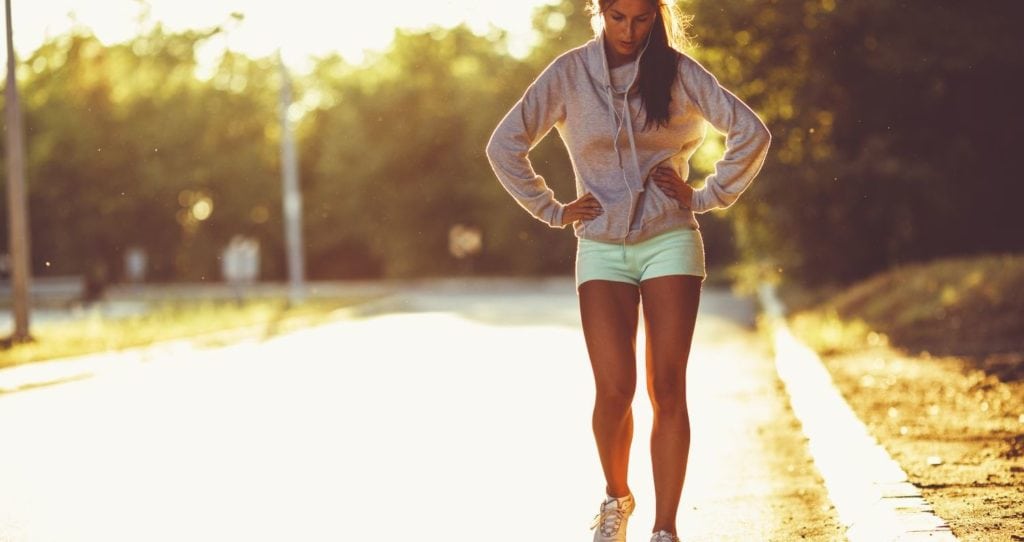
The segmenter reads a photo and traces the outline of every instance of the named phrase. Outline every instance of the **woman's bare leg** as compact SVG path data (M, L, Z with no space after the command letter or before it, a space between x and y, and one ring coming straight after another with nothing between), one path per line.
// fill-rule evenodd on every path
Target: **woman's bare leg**
M676 517L686 472L690 443L690 426L686 396L686 370L695 324L701 289L701 278L692 276L674 275L645 280L641 284L646 335L646 358L648 381L648 391L653 407L653 425L651 437L651 451L656 500L656 513L654 531L663 530L676 534Z
M607 485L606 492L613 497L622 497L629 494L627 475L633 424L631 405L636 385L636 357L635 342L638 320L639 288L628 283L599 280L583 282L578 291L583 329L595 380L596 396L592 422L596 442Z

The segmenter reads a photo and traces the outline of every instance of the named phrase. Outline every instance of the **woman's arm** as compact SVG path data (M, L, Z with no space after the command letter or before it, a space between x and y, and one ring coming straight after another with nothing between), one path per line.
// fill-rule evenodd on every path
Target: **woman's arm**
M716 78L697 62L682 54L678 72L684 90L710 124L726 135L726 150L723 156L715 165L715 172L706 178L704 188L693 192L691 206L692 210L699 213L730 206L753 181L764 162L770 143L770 133L764 124L746 104L719 84Z
M556 228L562 227L563 205L558 202L542 176L535 172L527 155L555 124L565 118L565 108L562 96L563 89L558 80L558 61L556 58L528 88L523 96L512 108L495 129L486 147L486 154L493 169L500 182L520 205L538 219Z

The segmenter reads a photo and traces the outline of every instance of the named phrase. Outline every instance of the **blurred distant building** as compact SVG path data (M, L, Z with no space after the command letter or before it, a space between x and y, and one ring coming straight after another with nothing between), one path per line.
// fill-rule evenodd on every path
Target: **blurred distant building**
M222 277L226 282L237 285L251 284L259 278L260 245L257 239L238 235L232 238L227 247L222 251L221 262Z
M146 273L148 261L148 256L144 248L138 247L130 247L125 253L124 259L125 267L125 276L128 282L136 283L144 282Z

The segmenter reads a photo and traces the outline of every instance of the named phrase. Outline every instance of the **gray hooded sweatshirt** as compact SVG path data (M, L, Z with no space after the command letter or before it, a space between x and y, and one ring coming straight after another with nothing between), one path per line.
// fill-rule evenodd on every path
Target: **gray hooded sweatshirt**
M600 203L605 212L592 220L574 222L576 237L598 241L633 244L673 229L699 227L693 214L730 206L751 183L764 162L771 139L767 128L750 108L720 84L705 68L685 54L679 54L677 76L671 90L668 126L644 128L645 120L636 75L642 51L631 65L626 87L616 89L609 71L602 35L559 56L539 75L495 129L485 151L498 180L517 202L535 217L553 227L560 227L564 205L558 202L542 176L535 172L527 154L555 126L569 153L575 177L577 198L590 191ZM683 180L688 179L690 158L707 133L705 120L726 136L726 151L706 180L704 188L693 193L692 209L684 208L662 192L648 177L660 164L674 169Z

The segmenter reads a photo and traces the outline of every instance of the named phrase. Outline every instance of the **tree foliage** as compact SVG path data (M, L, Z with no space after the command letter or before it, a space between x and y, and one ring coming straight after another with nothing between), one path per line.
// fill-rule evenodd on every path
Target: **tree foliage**
M760 178L734 209L702 218L710 260L754 262L808 282L848 281L898 263L971 252L1024 250L1024 232L1014 214L1023 190L1012 156L1024 135L1024 109L1015 80L1024 67L1024 41L1014 26L1024 12L1019 1L995 0L980 6L931 0L837 2L833 0L689 0L681 5L691 15L697 46L689 52L763 116L773 133L773 147ZM107 46L82 29L51 39L25 59L19 72L26 120L34 272L86 275L98 284L121 279L124 250L135 245L147 249L152 280L209 280L219 278L219 252L235 234L251 235L261 240L264 278L283 278L278 106L279 71L275 60L227 52L210 77L196 75L196 50L220 29L170 33L157 26L126 42ZM534 18L539 43L525 59L509 55L504 34L477 35L465 27L396 33L389 49L356 66L328 56L296 81L297 99L289 114L296 119L304 208L307 267L312 278L403 277L460 273L539 274L571 272L574 241L569 231L550 229L521 210L496 182L483 151L490 132L531 81L556 56L593 36L582 0L565 0L538 9ZM530 156L563 202L575 198L571 167L561 141L552 134ZM483 233L483 250L468 263L449 253L449 232L457 225L474 227ZM694 159L694 180L709 173L724 143L713 133Z
M896 264L953 254L1024 249L1024 229L1007 227L1014 203L1022 193L1019 180L1005 154L1021 137L1024 123L1004 120L1024 118L1024 105L1016 96L1014 80L1024 65L1024 40L1014 27L1024 10L1020 3L999 0L980 7L956 2L866 0L855 2L789 0L756 1L692 2L701 58L722 80L762 113L774 134L773 147L761 179L732 215L740 247L748 260L770 261L806 282L848 281Z
M195 77L195 48L215 31L202 31L168 34L159 27L126 43L106 47L91 34L76 32L47 42L24 62L32 70L23 87L26 121L33 266L37 272L83 274L100 283L118 279L125 249L134 245L148 250L151 277L156 280L217 278L219 251L233 234L244 233L260 236L271 250L280 245L278 228L261 210L278 208L276 154L264 133L275 123L276 75L272 65L233 54L225 55L215 76L202 82ZM202 200L213 208L207 220L198 220L193 206ZM270 272L277 266L269 259Z

